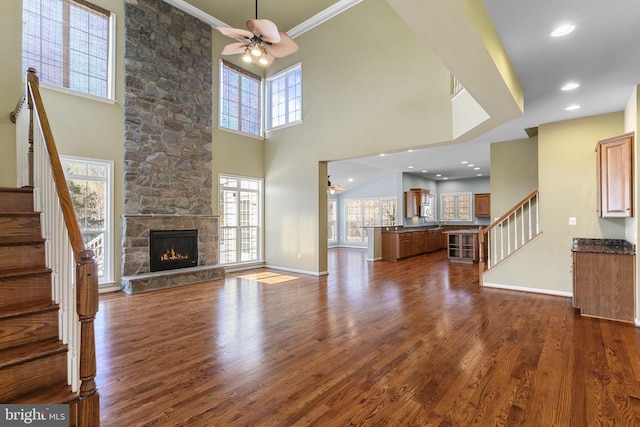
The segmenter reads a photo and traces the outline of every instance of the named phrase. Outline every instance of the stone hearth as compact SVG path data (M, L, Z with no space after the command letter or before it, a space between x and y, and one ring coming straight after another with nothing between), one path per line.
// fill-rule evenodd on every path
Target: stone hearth
M123 220L123 270L122 285L123 291L132 294L224 278L224 268L218 265L218 217L209 215L124 215ZM149 243L149 235L151 230L187 230L198 229L198 266L159 272L150 272Z

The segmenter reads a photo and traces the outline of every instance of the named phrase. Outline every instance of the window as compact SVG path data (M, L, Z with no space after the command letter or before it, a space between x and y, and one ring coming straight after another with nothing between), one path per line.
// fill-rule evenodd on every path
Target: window
M282 126L300 122L302 118L302 80L301 63L290 68L267 79L267 100L266 104L267 108L267 129L271 129Z
M225 61L221 61L221 65L219 121L219 126L228 129L257 136L262 136L261 91L262 81L260 77Z
M345 241L353 243L367 243L367 235L362 228L364 227L395 225L396 221L397 203L397 198L382 198L380 199L349 199L345 201L345 210L346 232Z
M258 179L220 175L219 179L220 197L219 207L220 213L220 234L219 238L220 246L220 264L227 264L256 261L260 260L261 237L262 181Z
M471 221L471 193L443 193L441 196L441 220L450 221Z
M112 29L114 21L110 12L83 0L23 0L23 19L24 25L22 47L22 61L24 72L29 67L35 68L41 82L63 87L87 94L105 98L113 99L112 68Z
M328 243L337 243L338 239L337 230L337 200L331 198L328 202L328 215L327 213L328 221L327 233L328 237Z
M112 281L113 274L112 251L113 219L112 207L113 199L113 178L112 174L113 166L111 161L89 159L61 156L61 160L74 208L86 248L94 251L98 267L98 279L100 284L105 284Z

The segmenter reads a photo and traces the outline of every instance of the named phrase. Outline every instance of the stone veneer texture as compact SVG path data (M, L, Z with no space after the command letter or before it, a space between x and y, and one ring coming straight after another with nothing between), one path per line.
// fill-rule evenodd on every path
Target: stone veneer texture
M212 163L212 77L211 26L160 0L125 0L125 93L124 214L192 214L211 215Z

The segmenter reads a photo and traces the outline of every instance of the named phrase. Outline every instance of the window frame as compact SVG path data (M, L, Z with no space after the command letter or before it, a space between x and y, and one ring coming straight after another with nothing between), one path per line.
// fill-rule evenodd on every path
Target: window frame
M472 221L473 215L472 192L457 192L453 193L440 193L440 213L439 217L441 221L463 222L467 222ZM445 218L445 211L446 205L444 199L448 197L454 197L454 212L452 218ZM461 218L460 216L459 199L462 197L466 197L468 202L468 217Z
M302 85L302 63L300 62L278 73L266 78L265 87L265 101L264 105L265 127L265 132L267 132L302 123L303 102ZM272 102L273 98L273 86L275 82L284 80L285 98L284 106L285 110L284 115L285 119L284 123L273 126L273 106ZM290 94L290 90L289 79L293 77L295 73L300 73L300 80L299 85L300 92L299 97ZM295 102L299 98L299 109L295 110L297 117L293 120L288 120L291 113L289 108L291 102Z
M338 199L327 199L327 240L328 244L333 245L339 243L338 222Z
M218 173L219 224L219 264L227 266L247 264L261 262L263 258L264 244L263 232L264 228L264 181L260 178L222 173ZM256 215L257 215L257 226L248 225L244 226L240 225L242 203L236 203L235 215L236 217L235 225L225 225L224 222L226 214L224 210L223 195L223 191L241 191L257 194L258 203ZM243 231L249 229L256 229L257 244L255 249L256 255L255 259L247 260L241 260L242 250L242 236ZM223 248L226 240L224 237L226 230L235 229L235 261L231 261L227 262L223 261L223 253L229 252ZM234 187L228 186L223 186L222 179L238 180L238 185ZM250 189L242 186L242 181L259 184L257 190Z
M351 240L349 233L349 204L357 202L359 205L358 217L359 221L354 221L359 223L355 228L362 230L367 227L388 226L396 225L397 221L398 203L397 197L393 196L383 196L383 197L349 198L343 200L343 214L344 238L344 243L355 244L366 244L368 240L367 232L361 231L359 240ZM396 218L392 221L385 219L385 209L383 209L383 203L386 201L395 203L395 208ZM372 220L371 216L366 214L368 207L372 202L377 204L377 220Z
M219 62L219 75L218 82L219 86L218 107L218 128L222 130L255 138L264 139L264 107L263 105L264 79L256 74L252 73L225 60L221 59ZM249 132L243 129L242 123L244 123L241 118L242 114L241 108L243 99L241 95L241 88L239 91L238 98L233 100L237 102L238 106L238 110L236 110L238 123L238 129L223 125L223 117L225 109L225 102L232 102L225 98L226 89L225 88L225 69L228 69L238 74L239 78L243 76L259 83L258 93L258 101L250 106L258 111L258 134ZM242 87L240 82L237 87Z
M114 284L114 241L113 237L114 233L114 162L110 160L82 157L67 155L60 155L60 159L62 164L66 182L72 179L81 180L90 180L104 182L106 186L105 193L105 215L104 242L104 274L102 279L99 283L100 287L105 287ZM68 174L66 166L69 162L74 163L81 163L105 166L106 170L106 177L97 177L86 175ZM86 233L94 233L96 230L86 231ZM84 237L85 231L80 230Z
M104 75L100 75L100 79L105 81L106 85L105 95L103 96L70 87L70 70L68 65L71 48L69 37L63 37L62 56L59 60L64 63L61 73L62 85L47 81L47 75L43 69L35 69L39 76L41 87L72 95L78 96L109 103L115 103L115 57L116 17L114 13L106 9L84 0L58 0L63 5L60 7L69 8L73 3L78 7L93 10L96 14L100 14L105 16L107 20L107 33L103 35L107 42L106 55L106 67ZM27 67L33 67L38 64L29 64L25 63L25 55L26 51L25 46L27 36L25 28L23 29L21 53L21 62L26 71ZM63 33L69 33L70 23L68 19L63 19ZM25 2L23 2L22 11L22 18L25 26L28 25L25 15ZM42 56L38 54L32 56L39 56L39 64L42 64ZM43 15L39 12L38 19ZM64 85L66 80L67 87Z

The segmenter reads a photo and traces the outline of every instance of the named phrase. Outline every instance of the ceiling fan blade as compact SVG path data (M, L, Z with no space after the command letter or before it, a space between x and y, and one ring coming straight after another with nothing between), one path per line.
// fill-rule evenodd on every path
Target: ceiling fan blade
M236 43L231 43L225 46L222 51L220 55L229 55L240 54L244 53L247 47L247 43L238 42Z
M228 37L230 37L240 41L249 41L253 38L254 34L244 29L239 29L227 27L219 26L215 27L219 32Z
M299 47L297 43L292 39L284 32L280 32L281 40L279 43L275 43L270 45L263 45L264 48L268 53L276 58L281 58L294 53L298 51Z
M276 24L269 20L265 19L251 19L246 22L246 26L253 34L257 36L261 36L263 41L272 43L276 43L280 42L281 35L277 28Z

